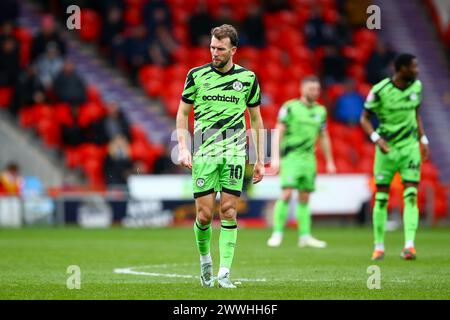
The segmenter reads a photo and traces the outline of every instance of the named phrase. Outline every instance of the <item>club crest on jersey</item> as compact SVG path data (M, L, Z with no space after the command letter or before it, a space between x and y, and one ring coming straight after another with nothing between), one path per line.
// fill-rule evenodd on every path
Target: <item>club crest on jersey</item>
M232 86L233 86L233 89L237 91L241 91L243 87L243 86L242 82L238 81L235 81Z
M418 99L417 93L416 92L412 92L410 95L410 100L413 100L414 101Z
M203 178L198 178L196 181L196 183L197 187L202 188L204 186L205 182Z

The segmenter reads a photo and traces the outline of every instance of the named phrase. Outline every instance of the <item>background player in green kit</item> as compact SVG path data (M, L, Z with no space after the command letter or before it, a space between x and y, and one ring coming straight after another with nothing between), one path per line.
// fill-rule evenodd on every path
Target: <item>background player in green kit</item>
M196 220L194 224L194 232L200 257L201 281L202 286L213 287L214 283L210 245L212 230L211 224L216 193L220 191L220 208L221 230L219 241L220 267L217 278L219 287L236 288L230 280L230 270L235 250L237 235L236 206L242 189L246 157L246 135L245 112L248 106L255 143L256 141L257 156L253 174L253 184L262 180L264 174L263 153L262 147L263 143L263 125L259 107L260 103L260 90L256 76L253 72L233 63L233 57L237 49L238 37L235 28L230 25L224 25L212 29L210 49L212 57L212 63L191 69L188 73L177 116L177 132L179 147L179 163L192 170L193 186L196 205ZM193 156L187 145L188 114L194 105L194 131Z
M405 259L416 259L416 253L414 242L419 219L419 213L417 203L417 189L420 178L421 157L420 143L422 147L424 160L428 159L428 140L425 135L418 109L422 98L422 84L420 80L416 80L418 73L418 63L416 58L409 54L402 54L395 59L395 72L392 79L386 78L372 88L366 100L365 109L361 116L361 125L365 131L376 145L374 168L374 176L377 188L373 213L374 240L375 248L371 260L380 260L384 258L384 241L385 225L387 218L387 206L389 198L389 189L392 179L396 172L400 173L404 186L404 210L403 215L405 244L400 256ZM375 132L370 120L371 115L376 115L379 121L379 126Z
M296 211L299 230L299 247L325 248L326 242L315 239L311 234L311 215L308 203L310 194L315 189L316 167L315 147L317 139L320 138L322 147L326 160L326 165L328 173L334 173L336 170L332 156L330 140L326 128L326 119L327 115L325 107L316 102L320 95L320 83L318 77L313 76L303 79L301 86L301 98L288 101L282 106L279 112L277 128L279 133L280 148L275 148L271 166L275 172L280 168L282 195L275 205L274 213L273 232L267 244L272 247L278 247L282 241L284 229L288 215L288 204L294 190L299 190L299 200ZM279 163L280 156L278 150L281 154L281 168Z

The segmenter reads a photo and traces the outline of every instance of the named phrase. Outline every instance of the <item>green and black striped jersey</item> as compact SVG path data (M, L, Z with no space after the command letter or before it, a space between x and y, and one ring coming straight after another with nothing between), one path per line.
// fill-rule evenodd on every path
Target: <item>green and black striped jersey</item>
M304 159L315 160L315 145L320 132L320 131L326 127L326 119L327 115L326 108L318 103L314 103L312 106L308 106L298 99L294 99L285 102L279 111L278 118L278 122L285 124L285 130L281 144L281 157L292 156L297 156Z
M420 105L422 98L422 84L420 80L416 80L407 87L403 89L397 88L390 78L386 78L374 86L371 90L365 102L365 109L370 112L375 113L379 121L379 126L377 129L378 134L386 140L391 147L401 147L418 141L418 126L416 116L416 110Z
M187 77L181 99L186 103L194 105L194 132L193 151L194 155L211 156L221 156L225 154L229 156L247 156L247 145L245 115L246 107L255 107L260 105L260 89L256 76L253 72L235 64L227 73L222 73L211 65L207 64L190 70Z

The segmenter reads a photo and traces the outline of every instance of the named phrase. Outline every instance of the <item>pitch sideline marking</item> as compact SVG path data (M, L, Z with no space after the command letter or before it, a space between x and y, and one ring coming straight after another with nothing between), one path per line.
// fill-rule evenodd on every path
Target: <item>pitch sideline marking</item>
M138 275L158 277L179 278L185 278L190 279L195 278L199 278L199 276L187 275L172 273L161 273L153 272L137 271L132 269L141 268L155 267L166 268L169 266L179 266L182 264L163 264L161 265L155 265L139 266L123 268L117 268L113 270L114 273L121 274L127 274ZM236 281L255 282L265 282L268 281L264 278L249 279L247 278L237 278Z
M133 269L144 268L165 268L179 266L191 265L187 263L182 264L174 263L172 264L161 264L151 265L135 266L124 268L116 268L112 271L117 274L124 274L137 275L158 277L177 278L191 279L196 278L200 278L197 276L187 274L165 273L150 272L140 271L133 270ZM297 282L329 282L337 280L335 279L290 279L290 281ZM268 280L265 278L258 278L254 279L244 278L237 278L236 281L252 282L265 282ZM396 283L405 283L409 282L409 281L396 278L391 280L387 280L387 282ZM343 278L338 281L355 281L355 279L350 279ZM270 279L273 281L286 281L286 279Z

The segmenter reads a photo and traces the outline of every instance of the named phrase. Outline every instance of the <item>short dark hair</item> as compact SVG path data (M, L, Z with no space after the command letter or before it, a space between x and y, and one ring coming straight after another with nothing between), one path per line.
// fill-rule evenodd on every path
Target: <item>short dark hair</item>
M304 77L301 82L302 85L309 82L316 82L320 83L320 81L319 77L318 77L314 75L310 75L305 77Z
M221 40L228 37L232 46L237 46L239 41L237 31L232 25L227 24L223 24L223 25L216 27L212 28L211 31L211 36L213 36L218 39Z
M398 72L403 66L408 67L409 67L414 59L416 59L417 58L413 55L408 53L404 53L397 56L394 62L395 71Z
M19 165L15 162L8 162L6 166L6 170L16 173L19 172L20 168L19 170Z

